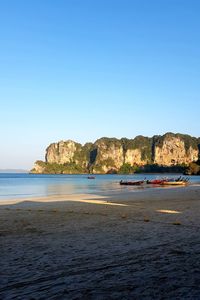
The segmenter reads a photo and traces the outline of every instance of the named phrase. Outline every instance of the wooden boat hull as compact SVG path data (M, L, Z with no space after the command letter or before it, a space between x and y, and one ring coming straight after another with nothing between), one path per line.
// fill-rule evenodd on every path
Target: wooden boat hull
M175 185L173 186L181 185L185 185L188 183L185 181L165 181L160 184L162 185Z
M144 183L144 181L120 181L120 185L140 185Z
M162 184L163 180L147 180L147 184Z

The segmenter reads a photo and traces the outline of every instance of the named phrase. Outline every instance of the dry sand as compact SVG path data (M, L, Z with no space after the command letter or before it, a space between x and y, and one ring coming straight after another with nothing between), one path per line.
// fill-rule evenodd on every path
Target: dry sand
M97 195L67 195L33 199L4 201L0 208L0 256L1 260L0 275L0 299L164 299L200 299L200 186L190 186L181 188L167 189L157 189L134 193L125 188L123 193L108 198Z

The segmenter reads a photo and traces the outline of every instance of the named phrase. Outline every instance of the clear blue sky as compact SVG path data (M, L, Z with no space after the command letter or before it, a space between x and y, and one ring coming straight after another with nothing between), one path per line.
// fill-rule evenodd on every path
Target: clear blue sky
M80 142L93 141L102 136L132 138L139 134L150 136L170 131L190 134L194 136L200 136L199 116L200 104L200 0L194 0L55 0L0 0L0 86L1 118L0 135L1 139L0 154L0 168L31 168L35 160L44 158L45 149L49 143L64 139L72 139Z

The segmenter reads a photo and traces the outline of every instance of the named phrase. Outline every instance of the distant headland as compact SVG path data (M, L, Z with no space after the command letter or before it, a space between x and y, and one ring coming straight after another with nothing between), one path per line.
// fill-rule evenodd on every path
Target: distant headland
M0 173L27 173L30 171L23 169L0 169Z
M184 172L187 174L200 174L200 165L199 161L200 155L200 138L190 136L185 134L176 133L167 133L161 136L159 134L152 137L137 136L133 139L123 138L119 139L115 138L102 137L93 143L88 142L84 145L71 140L61 141L49 145L46 150L45 161L36 161L30 173L65 174L82 174L86 173L103 174L117 173L122 174L129 174L137 172Z

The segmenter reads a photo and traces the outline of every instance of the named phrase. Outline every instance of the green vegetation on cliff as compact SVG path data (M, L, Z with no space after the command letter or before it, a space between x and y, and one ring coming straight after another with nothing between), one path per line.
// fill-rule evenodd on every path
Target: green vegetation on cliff
M49 163L41 161L37 161L36 164L42 169L41 173L48 174L77 174L88 173L88 169L76 164L77 163L72 162L63 164L53 163ZM37 173L37 171L36 169L32 169L31 172L33 173Z
M118 172L120 174L132 174L136 172L139 172L140 168L137 166L132 166L128 163L124 163L120 168Z
M95 145L105 145L107 149L111 148L114 144L115 147L121 147L121 141L119 139L115 138L101 137L103 138L98 139L95 143Z
M92 150L93 144L91 143L86 143L85 145L76 150L74 154L73 161L75 163L83 168L88 168L90 163L90 154Z
M200 160L196 162L191 162L187 168L186 169L184 173L184 174L189 175L200 175Z
M123 146L124 153L126 153L127 150L132 150L139 149L141 152L141 159L150 163L152 160L152 139L141 135L140 135L132 139L123 138L122 137L121 142Z
M93 157L92 168L95 172L99 173L103 173L106 172L102 170L109 169L111 173L112 172L116 169L118 169L116 163L116 159L115 155L119 150L119 157L120 155L120 150L121 152L121 159L123 164L123 151L121 141L116 138L110 138L104 137L102 138L97 140L94 145L93 152ZM120 157L117 158L120 159Z
M140 167L136 170L136 173L183 173L185 171L186 167L185 165L166 166L162 166L155 164L147 164L147 165Z

